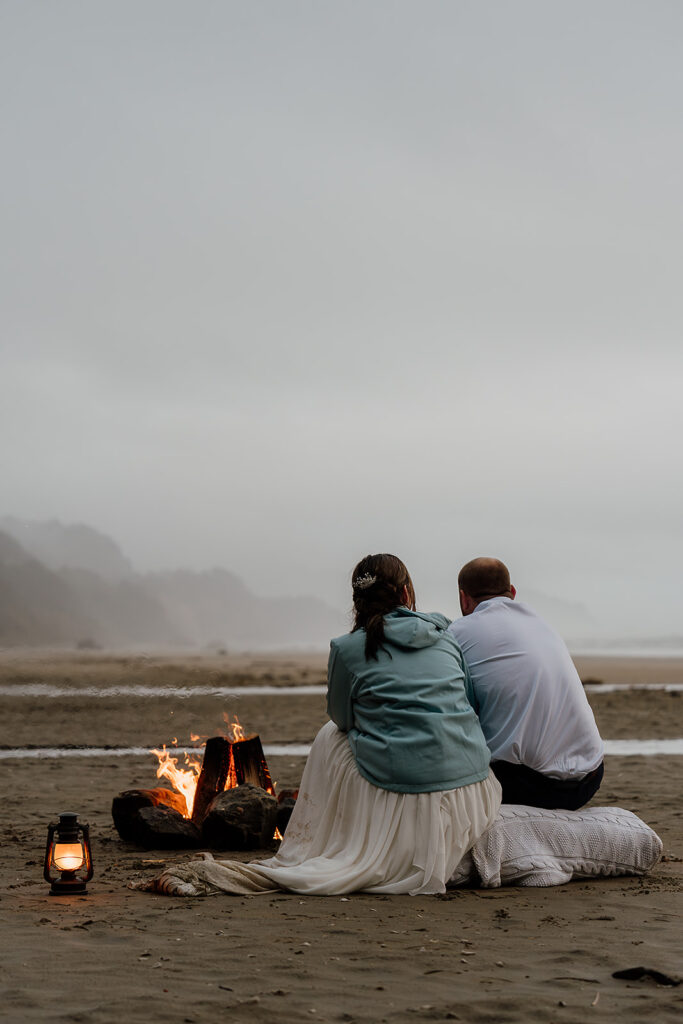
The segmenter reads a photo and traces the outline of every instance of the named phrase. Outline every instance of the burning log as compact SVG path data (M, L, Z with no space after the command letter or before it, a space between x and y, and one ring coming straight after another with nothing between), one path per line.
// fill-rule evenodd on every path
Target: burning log
M278 810L277 799L263 789L250 783L245 783L220 793L212 801L202 825L202 836L207 845L214 849L223 850L243 850L264 847L272 844Z
M229 776L232 763L232 745L228 739L221 737L215 737L208 740L206 744L201 772L197 784L192 812L192 822L199 827L203 821L209 805L216 795L224 790Z
M273 795L273 786L269 770L262 747L259 735L253 735L232 744L232 752L235 775L235 784L239 786L248 783L260 788Z
M255 735L233 742L223 737L214 737L206 742L202 767L197 785L192 814L192 820L198 827L202 823L208 811L209 806L216 796L224 791L229 781L234 787L249 783L273 794L273 786L259 736Z

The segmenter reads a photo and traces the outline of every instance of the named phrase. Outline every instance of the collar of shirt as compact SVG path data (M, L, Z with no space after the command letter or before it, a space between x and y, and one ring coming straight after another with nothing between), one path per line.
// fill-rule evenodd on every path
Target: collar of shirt
M512 603L513 599L503 596L496 596L480 602L471 613L475 615L478 611L490 606L495 602L501 602Z

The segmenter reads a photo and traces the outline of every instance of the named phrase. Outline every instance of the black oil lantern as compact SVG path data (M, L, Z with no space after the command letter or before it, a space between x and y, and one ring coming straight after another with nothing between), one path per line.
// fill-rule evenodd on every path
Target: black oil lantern
M44 879L51 883L51 894L60 895L82 894L86 892L86 884L93 876L92 858L89 837L89 825L78 823L78 817L76 813L65 812L60 815L59 822L49 824L44 867Z

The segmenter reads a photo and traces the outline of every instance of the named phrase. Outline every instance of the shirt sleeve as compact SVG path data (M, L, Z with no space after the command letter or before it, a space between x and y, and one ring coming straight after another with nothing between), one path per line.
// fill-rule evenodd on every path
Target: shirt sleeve
M327 710L329 717L341 731L347 732L353 725L353 714L351 696L352 678L337 648L331 645L328 663L328 677Z

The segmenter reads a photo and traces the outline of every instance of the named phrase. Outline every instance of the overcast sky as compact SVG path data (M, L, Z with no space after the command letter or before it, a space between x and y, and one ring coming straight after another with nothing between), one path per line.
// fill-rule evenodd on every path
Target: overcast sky
M455 614L457 568L471 556L494 553L508 562L518 585L583 602L604 628L626 633L681 631L680 579L683 572L681 434L683 179L683 5L673 0L308 0L42 0L0 2L1 223L0 514L87 523L112 535L138 568L226 566L263 594L316 593L343 604L354 561L369 551L392 550L408 562L422 604Z

